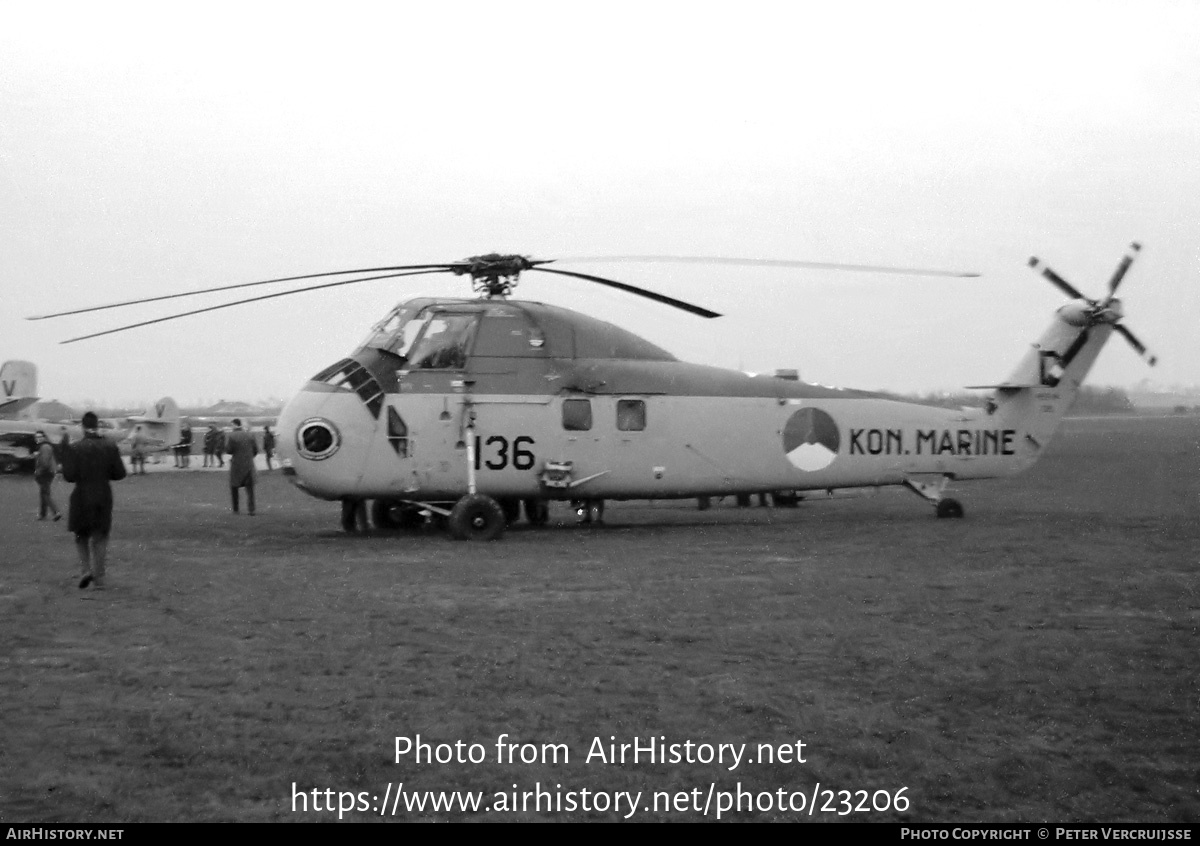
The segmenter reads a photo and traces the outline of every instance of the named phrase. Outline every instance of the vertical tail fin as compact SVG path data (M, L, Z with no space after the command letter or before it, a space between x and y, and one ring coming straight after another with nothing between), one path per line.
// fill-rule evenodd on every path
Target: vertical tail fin
M154 404L155 420L161 425L162 437L167 444L174 444L179 442L181 425L179 409L175 401L169 397L163 397Z
M146 415L148 419L165 423L178 422L180 417L178 407L175 401L169 397L163 397L154 404L153 409L153 416L148 408Z
M1084 381L1104 345L1114 332L1121 334L1152 366L1157 360L1121 321L1124 315L1122 305L1114 294L1140 247L1136 242L1119 265L1109 285L1108 295L1102 299L1090 299L1036 258L1029 260L1032 267L1042 267L1042 276L1074 299L1056 311L1052 323L1021 360L1005 384L996 387L994 403L996 416L1024 433L1018 452L1030 464L1038 458L1055 433L1063 417L1075 400Z
M0 412L14 412L37 401L37 368L33 362L12 360L4 363L0 370Z
M170 445L178 443L180 439L181 420L179 409L175 401L169 397L163 397L141 415L127 417L126 422L132 427L131 432L138 431L162 445Z

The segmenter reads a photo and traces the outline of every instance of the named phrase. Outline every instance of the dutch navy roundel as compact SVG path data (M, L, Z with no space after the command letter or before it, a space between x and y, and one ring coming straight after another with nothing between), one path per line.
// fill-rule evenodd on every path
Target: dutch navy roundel
M783 430L783 446L789 460L796 468L805 471L814 471L823 469L831 464L836 457L840 444L840 437L837 425L829 414L817 408L802 408L790 417Z

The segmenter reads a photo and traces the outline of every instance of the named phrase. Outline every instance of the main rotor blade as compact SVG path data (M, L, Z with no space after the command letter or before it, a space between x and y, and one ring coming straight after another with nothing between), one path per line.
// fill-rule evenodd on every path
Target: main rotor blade
M1115 294L1117 289L1141 247L1140 243L1134 242L1130 246L1130 251L1123 258L1117 268L1109 284L1109 298L1111 299Z
M1149 352L1145 346L1132 332L1122 324L1119 323L1114 325L1114 330L1124 336L1131 345L1147 362L1151 367L1157 364L1157 356Z
M1029 266L1035 269L1041 268L1041 275L1073 299L1081 299L1091 301L1073 286L1047 266L1043 265L1038 257L1031 257L1029 261Z
M560 258L558 262L624 262L714 264L749 266L787 267L843 271L848 271L969 278L978 277L980 273L929 269L789 260L704 256L633 255L629 256L599 256Z
M569 271L557 270L539 266L531 269L536 271L579 278L622 290L660 302L706 318L720 318L720 314L701 307L635 286L596 276Z
M309 291L382 279L419 275L436 272L442 272L440 268L436 270L419 270L346 280L310 286L303 288L255 297L149 320L69 339L59 343L66 344L120 332L139 327L168 321L183 317L213 311L262 300L276 298Z
M454 263L398 266L336 271L279 278L210 288L145 298L43 315L27 317L26 320L40 320L165 300L202 294L257 286L275 283L353 274L416 270L429 271L448 271L464 263L458 262Z

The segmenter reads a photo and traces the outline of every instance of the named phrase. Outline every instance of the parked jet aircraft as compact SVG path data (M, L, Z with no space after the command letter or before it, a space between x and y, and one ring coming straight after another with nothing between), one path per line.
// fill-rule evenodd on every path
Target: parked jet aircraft
M35 433L43 430L51 444L60 447L66 437L72 443L82 437L82 427L78 421L54 421L34 419L0 420L0 472L11 472L24 469L31 469L36 448ZM170 447L179 441L180 421L178 407L173 399L165 397L141 414L116 419L106 418L101 420L100 434L122 446L137 429L146 437L146 451L159 451Z

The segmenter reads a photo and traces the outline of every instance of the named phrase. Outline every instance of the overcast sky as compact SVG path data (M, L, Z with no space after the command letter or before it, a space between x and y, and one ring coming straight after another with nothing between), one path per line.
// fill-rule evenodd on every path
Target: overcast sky
M1163 360L1151 371L1118 336L1103 353L1091 381L1110 385L1200 383L1200 4L1193 2L622 3L38 4L0 2L0 250L3 293L0 357L38 363L43 398L128 405L170 394L183 403L291 396L306 378L347 353L395 302L419 294L467 295L461 279L381 281L276 299L62 346L67 338L223 301L213 295L34 323L23 318L57 310L280 276L386 264L453 260L496 250L540 257L644 254L720 255L956 269L984 274L975 280L718 266L564 264L687 299L727 315L712 322L580 281L526 273L518 295L571 307L634 330L687 359L750 370L796 367L808 381L905 391L955 388L1003 380L1064 298L1025 266L1035 253L1083 291L1100 296L1130 240L1145 245L1122 290L1129 325Z

